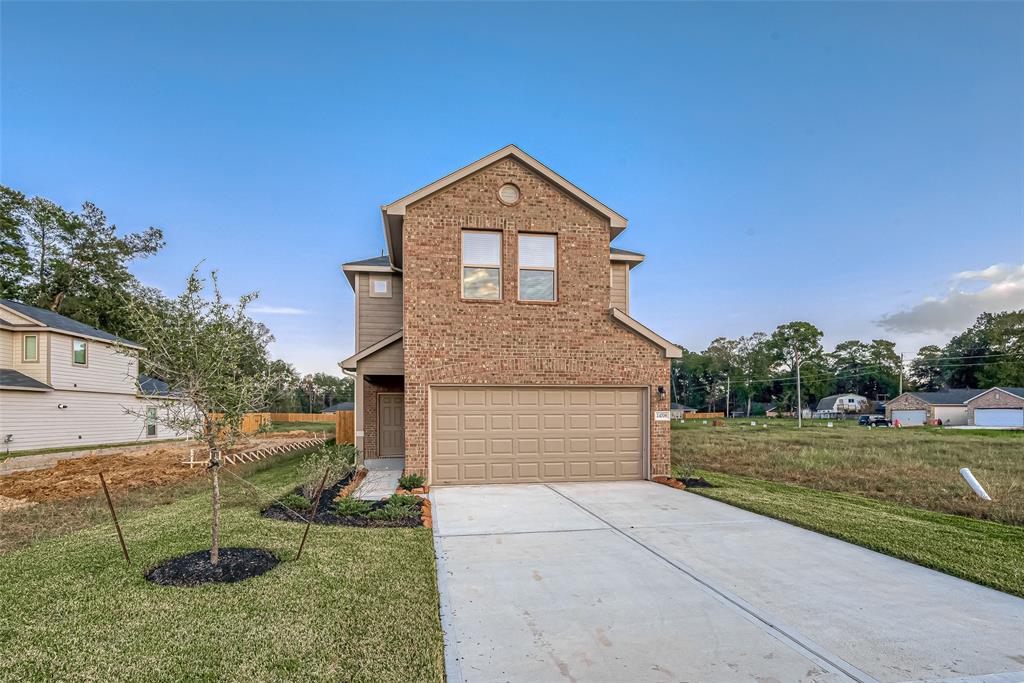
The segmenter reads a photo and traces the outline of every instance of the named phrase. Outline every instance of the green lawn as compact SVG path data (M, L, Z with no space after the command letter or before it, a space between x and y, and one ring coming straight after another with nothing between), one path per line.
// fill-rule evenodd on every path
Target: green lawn
M692 492L762 514L1003 591L1024 597L1024 528L928 511L853 495L817 490L805 487L707 471L697 471L714 484L716 488L692 488Z
M268 431L273 432L281 432L297 430L305 430L321 432L326 431L333 433L336 429L336 422L319 422L315 421L303 422L284 422L278 421L271 424Z
M176 681L180 680L435 681L443 680L443 651L431 534L427 529L364 529L314 526L301 561L293 560L302 532L302 525L264 520L257 509L268 501L226 476L222 537L224 546L261 546L276 552L284 561L268 574L233 585L181 589L151 585L143 579L143 569L169 557L208 547L209 493L183 489L184 497L172 503L128 511L122 521L134 565L125 567L110 523L94 526L0 555L0 680ZM259 487L281 494L295 484L298 457L292 456L246 476Z
M756 417L757 426L750 426L750 420L728 420L725 426L715 427L698 420L672 425L673 464L682 470L701 469L857 495L938 512L949 513L1024 526L1024 431L962 430L943 428L869 428L857 426L854 421L834 421L835 427L829 429L822 420L806 421L803 429L795 429L795 420L770 420L766 429ZM958 473L961 467L970 467L994 500L988 503L975 496Z

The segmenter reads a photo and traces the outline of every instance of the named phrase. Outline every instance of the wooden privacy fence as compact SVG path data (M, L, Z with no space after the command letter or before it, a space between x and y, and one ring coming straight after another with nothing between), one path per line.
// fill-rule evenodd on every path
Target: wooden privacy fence
M312 422L334 424L336 441L340 443L354 443L354 411L339 411L334 413L321 414L295 413L249 413L243 416L241 431L247 434L252 434L257 432L265 425L275 422L279 423L300 422ZM212 417L216 418L221 417L221 414L213 414Z
M724 418L724 412L702 412L700 413L683 413L683 420L698 419L709 419Z

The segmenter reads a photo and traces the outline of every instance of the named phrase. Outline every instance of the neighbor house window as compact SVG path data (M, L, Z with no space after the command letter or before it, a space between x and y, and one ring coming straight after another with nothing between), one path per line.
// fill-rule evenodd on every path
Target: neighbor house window
M519 299L526 301L554 301L556 297L556 256L557 238L553 235L539 235L519 234Z
M157 407L147 407L146 412L146 437L155 437L157 434Z
M38 362L38 335L25 335L23 338L23 362Z
M501 233L464 230L462 234L462 297L468 299L497 300L501 298Z
M87 341L76 339L72 341L73 363L77 365L87 365Z
M377 298L392 298L392 278L388 275L371 275L369 278L369 296Z

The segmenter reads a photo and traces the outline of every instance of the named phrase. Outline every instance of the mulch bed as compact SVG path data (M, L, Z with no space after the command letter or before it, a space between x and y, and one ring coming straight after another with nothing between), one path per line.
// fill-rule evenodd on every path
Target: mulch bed
M710 488L714 486L702 477L694 478L679 478L660 475L652 477L652 481L678 489L682 490L688 488Z
M210 564L210 550L200 551L165 561L150 570L145 576L148 581L162 585L185 587L194 587L211 583L233 583L264 574L281 562L272 552L258 548L221 548L219 552L219 561L217 565Z
M317 524L373 528L413 528L423 526L423 510L424 500L420 500L419 506L422 518L409 518L393 520L382 520L372 519L362 515L356 516L341 516L334 513L333 508L334 501L349 482L351 476L325 490L320 497L320 505L313 523ZM263 517L275 520L306 523L309 519L312 509L305 511L290 510L275 502L262 512ZM371 511L382 508L386 501L372 501ZM302 494L299 486L295 488L294 493Z

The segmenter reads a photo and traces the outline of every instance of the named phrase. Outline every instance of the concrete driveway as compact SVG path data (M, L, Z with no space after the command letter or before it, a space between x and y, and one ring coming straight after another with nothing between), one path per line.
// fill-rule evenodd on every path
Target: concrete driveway
M448 675L451 681L933 681L1024 683L1024 600L960 580L686 492L639 482L439 487L432 492Z

